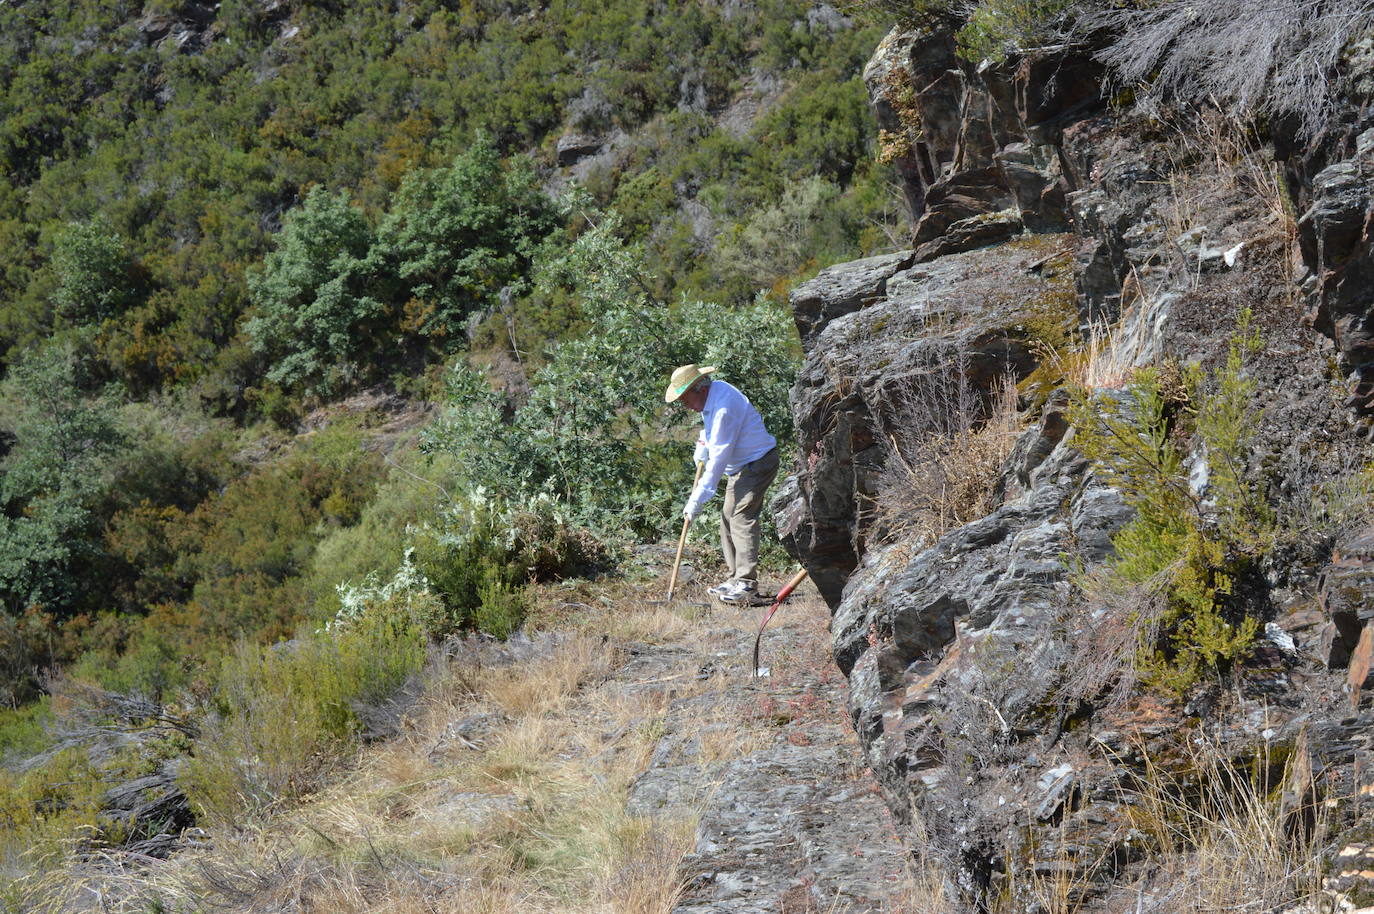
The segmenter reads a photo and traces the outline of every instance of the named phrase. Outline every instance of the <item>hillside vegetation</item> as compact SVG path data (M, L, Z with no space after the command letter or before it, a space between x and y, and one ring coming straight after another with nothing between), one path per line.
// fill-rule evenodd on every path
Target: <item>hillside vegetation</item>
M1119 3L1114 0L869 0L843 10L794 0L538 0L0 2L0 910L198 910L664 910L732 886L747 840L684 885L688 847L714 787L748 841L811 845L752 831L751 777L762 746L882 797L927 872L864 896L883 909L1088 910L1130 866L1135 889L1236 853L1210 826L1239 810L1266 827L1307 816L1309 743L1267 723L1305 701L1358 711L1374 626L1301 650L1329 601L1322 564L1337 536L1366 522L1370 472L1340 408L1374 421L1367 296L1368 167L1368 102L1341 56L1374 21L1374 0ZM661 400L667 372L684 362L714 363L757 404L797 473L779 527L829 609L834 666L810 671L831 695L847 676L847 711L870 770L818 763L806 727L822 703L781 667L754 710L722 675L747 625L704 627L694 609L644 606L691 479L692 415ZM1199 895L1198 910L1225 910L1246 879L1270 909L1308 892L1317 821L1260 865ZM1167 752L1197 722L1237 707L1266 724L1213 759ZM773 872L779 905L813 910L826 896L790 863ZM1131 712L1152 728L1131 773L1112 715ZM695 799L658 817L635 805L660 777ZM767 808L792 836L844 816ZM1188 805L1195 774L1242 805ZM1254 761L1250 795L1227 772Z
M109 2L0 3L0 700L1 880L35 870L34 854L123 846L156 855L188 824L234 820L317 789L446 638L478 630L506 637L531 611L530 583L609 572L640 542L672 530L691 472L687 417L663 409L661 386L674 364L713 360L758 402L781 439L791 436L785 403L798 352L784 291L825 264L899 244L903 232L874 143L860 70L881 31L793 0L750 5L641 2L335 4L302 0ZM560 162L559 139L590 136L603 151L582 163ZM133 779L136 812L115 810L104 785Z
M38 670L78 662L108 685L158 692L241 637L266 643L337 610L336 583L394 573L408 544L438 581L453 558L450 531L407 540L404 529L468 522L467 498L553 498L583 526L605 531L657 532L672 508L656 502L681 481L683 461L653 401L664 367L704 357L730 358L782 427L779 395L789 370L790 324L770 292L825 263L889 244L884 169L870 164L871 125L858 72L878 34L839 15L785 2L740 8L640 2L542 5L403 3L383 7L255 0L218 4L159 2L0 5L0 334L6 393L0 560L9 696L22 703L37 695ZM404 404L448 396L463 404L463 428L448 422L428 436L443 461L413 453L413 431L369 445L379 424L418 429L424 419ZM583 172L582 191L555 164L557 139L571 132L615 139L617 153ZM509 589L530 573L502 549L487 575ZM453 583L450 611L463 620L477 585ZM507 445L476 460L469 435ZM324 407L367 390L348 410ZM594 451L566 450L597 437Z

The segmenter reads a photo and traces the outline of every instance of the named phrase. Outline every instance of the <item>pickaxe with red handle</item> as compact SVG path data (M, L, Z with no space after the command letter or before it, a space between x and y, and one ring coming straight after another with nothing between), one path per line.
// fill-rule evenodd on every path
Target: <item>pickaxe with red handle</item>
M808 573L807 569L802 569L778 592L773 602L763 617L758 630L753 650L753 669L755 679L759 676L760 666L759 662L761 639L765 627L782 604L800 583L807 577Z

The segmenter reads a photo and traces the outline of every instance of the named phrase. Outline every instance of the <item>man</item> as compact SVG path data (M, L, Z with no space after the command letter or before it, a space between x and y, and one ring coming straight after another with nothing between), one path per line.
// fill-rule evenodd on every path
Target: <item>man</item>
M696 461L703 465L698 482L683 510L688 523L696 518L715 493L722 475L728 478L720 522L721 547L729 575L725 581L707 590L723 602L739 604L751 602L757 592L757 566L761 510L766 490L777 473L779 458L775 437L768 433L757 410L738 389L726 382L709 377L717 368L688 364L675 369L665 395L666 402L676 402L703 415L704 428L696 447Z

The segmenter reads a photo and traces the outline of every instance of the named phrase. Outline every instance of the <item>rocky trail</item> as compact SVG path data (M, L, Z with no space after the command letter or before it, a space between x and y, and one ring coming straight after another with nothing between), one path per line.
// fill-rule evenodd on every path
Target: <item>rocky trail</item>
M684 860L685 890L674 911L679 914L895 911L910 888L907 860L847 718L845 683L829 655L828 610L809 582L777 613L764 634L761 677L752 677L751 643L766 607L735 607L708 602L690 586L682 603L701 616L684 639L631 651L631 657L607 685L624 690L662 689L671 697L675 683L687 678L711 681L710 688L687 697L669 698L664 731L647 768L631 788L629 803L632 814L651 815L693 805L700 812L695 847ZM745 739L731 758L712 766L709 749L712 729L733 730Z

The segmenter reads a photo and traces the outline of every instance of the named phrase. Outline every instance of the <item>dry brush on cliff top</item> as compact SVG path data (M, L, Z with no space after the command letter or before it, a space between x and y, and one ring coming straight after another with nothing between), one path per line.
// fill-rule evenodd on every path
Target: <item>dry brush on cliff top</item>
M1205 4L1176 0L1147 3L1117 3L1098 0L859 0L858 7L871 7L901 22L953 30L961 57L976 63L983 60L1001 61L1009 55L1075 46L1096 50L1097 58L1109 67L1117 85L1150 100L1223 107L1244 118L1258 117L1288 120L1303 137L1318 133L1335 111L1344 54L1374 23L1374 3L1369 0L1214 0Z
M1103 29L1120 36L1100 55L1125 86L1146 85L1151 96L1198 104L1219 104L1245 114L1292 119L1305 136L1318 132L1334 113L1339 82L1335 77L1347 46L1374 23L1374 4L1368 0L1271 0L1262 4L1243 0L1214 0L1205 4L1169 0L1162 3L1113 7L1088 13L1083 24L1090 29Z

